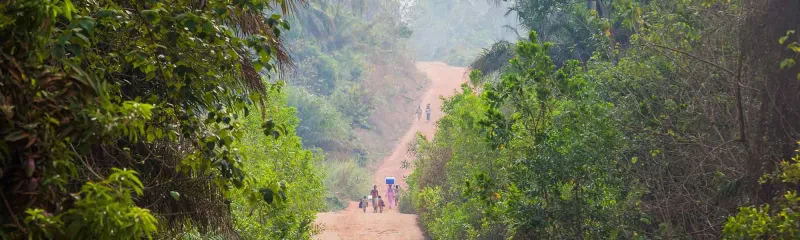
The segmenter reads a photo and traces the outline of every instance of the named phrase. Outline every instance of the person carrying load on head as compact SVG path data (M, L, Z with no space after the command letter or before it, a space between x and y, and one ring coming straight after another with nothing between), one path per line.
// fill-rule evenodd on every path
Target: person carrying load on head
M387 197L389 204L389 209L392 209L393 203L395 199L395 194L394 189L392 185L393 184L388 184Z

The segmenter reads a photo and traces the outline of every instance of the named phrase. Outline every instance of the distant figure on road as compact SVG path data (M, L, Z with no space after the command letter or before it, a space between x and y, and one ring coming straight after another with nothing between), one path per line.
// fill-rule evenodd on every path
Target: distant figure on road
M380 209L380 213L382 213L384 206L385 208L385 204L384 202L381 198L381 196L378 196L378 204Z
M399 207L400 190L399 185L395 185L395 192L394 190L395 198L395 206L398 207Z
M393 203L395 199L395 194L394 189L392 186L392 184L388 184L387 195L386 193L389 204L389 209L392 209Z
M373 210L373 212L377 212L378 205L377 202L379 197L377 187L377 185L375 185L374 184L373 189L370 194L371 194L372 198Z
M362 209L365 214L367 208L369 204L367 198L367 196L364 196L362 200L361 198L359 205L359 208L363 208Z
M419 105L415 112L415 114L417 118L418 122L420 120L422 113L421 105L420 107Z
M431 104L427 104L425 112L426 112L426 121L430 121L431 110L430 105Z

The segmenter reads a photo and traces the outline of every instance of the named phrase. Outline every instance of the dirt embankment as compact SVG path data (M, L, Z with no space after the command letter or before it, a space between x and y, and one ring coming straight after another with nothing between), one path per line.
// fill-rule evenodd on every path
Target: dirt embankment
M422 106L423 110L423 115L420 121L414 121L398 143L394 147L392 153L379 164L372 178L374 184L378 185L381 195L385 196L387 187L384 183L385 176L393 176L397 178L397 183L402 187L406 186L403 176L407 176L412 170L401 168L402 163L406 158L406 147L418 131L430 138L434 136L435 128L434 123L442 116L440 96L450 96L455 93L466 80L465 69L463 68L449 66L443 63L436 63L420 62L415 66L430 79L431 83L421 100L409 103ZM385 208L383 213L372 213L371 205L366 214L359 209L357 202L351 202L345 210L334 212L319 213L315 223L323 229L321 233L313 238L318 239L330 240L343 239L423 239L423 232L417 224L417 216L412 214L400 214L396 208L389 209ZM427 104L431 105L432 112L430 121L425 121L424 109ZM363 194L367 195L370 189L365 189ZM413 114L406 117L413 118Z

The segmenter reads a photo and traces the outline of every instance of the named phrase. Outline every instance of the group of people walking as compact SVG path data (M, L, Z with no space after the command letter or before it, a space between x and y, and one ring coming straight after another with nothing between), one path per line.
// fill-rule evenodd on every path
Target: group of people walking
M379 193L377 189L377 185L374 185L371 191L369 196L365 196L359 201L359 206L365 214L367 209L371 202L373 209L373 213L382 213L385 206L387 206L384 201L384 199ZM389 209L399 206L399 193L400 189L399 185L387 184L388 186L385 199L388 201L388 205ZM426 122L430 122L431 112L432 112L430 104L427 104L425 110ZM421 121L422 109L419 105L415 113L418 121Z
M371 201L373 208L373 213L382 213L384 208L386 205L382 197L377 189L377 185L374 185L370 193L369 197ZM394 205L395 207L399 206L399 192L400 190L399 185L388 184L388 186L386 194L386 198L389 204L388 205L390 210ZM359 203L359 207L366 213L366 210L369 205L369 200L367 196L364 196Z
M430 103L429 105L428 103L425 110L426 118L426 122L430 121L431 111ZM421 106L418 106L418 108L415 113L417 117L418 122L419 121L421 117L422 111Z

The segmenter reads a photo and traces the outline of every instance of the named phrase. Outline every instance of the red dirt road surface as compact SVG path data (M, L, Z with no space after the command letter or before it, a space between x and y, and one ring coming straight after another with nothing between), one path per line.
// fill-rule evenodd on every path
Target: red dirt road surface
M452 96L466 80L465 68L449 66L443 63L419 62L415 66L431 80L431 84L419 104L422 108L423 113L420 121L414 121L400 141L395 146L391 155L383 160L373 176L373 185L377 185L381 196L385 196L387 186L384 180L388 175L396 178L396 182L404 191L406 185L403 177L411 173L411 169L401 169L402 162L407 159L406 146L419 131L429 139L433 137L435 130L434 123L442 116L440 96ZM314 239L327 240L345 239L349 240L370 239L424 239L422 231L417 223L417 216L412 214L400 214L396 208L388 209L388 200L387 205L383 213L372 213L372 205L367 210L367 214L358 208L358 202L351 202L347 208L340 211L319 213L315 223L322 227L322 232L315 236ZM431 104L431 121L426 123L424 109L427 104ZM364 195L368 195L370 189L364 189Z

